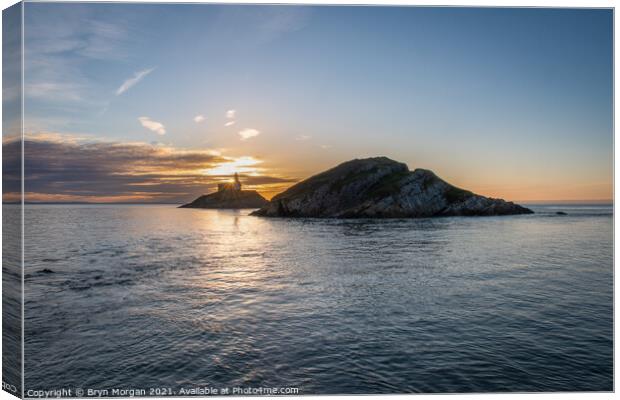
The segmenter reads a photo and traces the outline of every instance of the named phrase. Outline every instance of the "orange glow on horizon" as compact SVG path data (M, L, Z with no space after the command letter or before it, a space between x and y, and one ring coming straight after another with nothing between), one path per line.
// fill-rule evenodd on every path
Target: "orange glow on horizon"
M255 166L263 162L250 156L244 156L225 162L221 163L211 168L202 171L203 174L210 176L224 176L228 175L232 176L235 173L257 176L264 169Z
M54 148L60 147L67 156L67 171L72 170L70 157L77 159L81 168L92 168L97 171L103 181L109 179L108 191L102 195L96 195L100 187L81 188L76 182L57 180L48 182L49 186L39 192L27 192L24 200L32 202L137 202L187 202L200 195L215 191L218 183L231 181L234 174L239 173L244 190L255 190L269 200L296 183L353 158L363 158L378 155L372 151L357 152L350 150L340 152L333 148L327 153L308 150L309 142L303 141L304 152L264 150L259 146L248 148L191 149L137 142L112 141L66 134L42 133L28 135L28 141L52 144ZM613 176L611 171L604 168L605 164L581 163L567 168L559 164L550 163L544 169L531 160L517 163L495 162L491 168L488 160L444 158L438 161L428 155L434 152L408 153L404 155L388 154L389 158L406 162L412 171L419 167L430 169L447 182L480 195L519 203L536 202L611 202L613 198ZM21 201L20 193L5 193L2 198L6 202ZM5 146L16 142L15 138L3 138ZM238 151L236 155L229 154Z

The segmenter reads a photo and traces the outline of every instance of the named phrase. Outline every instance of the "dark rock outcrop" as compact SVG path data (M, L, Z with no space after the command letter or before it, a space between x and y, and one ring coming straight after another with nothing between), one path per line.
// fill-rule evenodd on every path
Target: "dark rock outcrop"
M192 202L181 206L178 208L197 208L220 209L233 209L256 208L262 207L268 204L268 201L257 192L252 190L225 190L201 196Z
M488 198L456 187L444 181L429 170L417 169L411 172L405 164L397 162L385 157L372 158L351 160L303 181L276 196L266 205L251 215L275 217L361 218L406 218L444 216L483 216L525 214L533 213L530 209L499 199Z

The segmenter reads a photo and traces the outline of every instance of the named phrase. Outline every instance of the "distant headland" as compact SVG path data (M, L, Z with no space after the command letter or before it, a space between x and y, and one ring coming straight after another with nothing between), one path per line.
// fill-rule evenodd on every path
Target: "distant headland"
M242 190L242 185L236 172L232 183L222 183L218 184L218 191L210 194L201 196L190 203L182 205L178 208L197 208L220 209L242 209L261 208L269 202L256 191L252 190Z
M351 160L296 184L274 198L260 209L250 214L256 216L277 217L352 218L408 218L446 216L492 216L499 215L532 214L532 210L504 200L485 197L454 186L446 182L429 170L421 169L410 171L406 164L383 157L371 158Z

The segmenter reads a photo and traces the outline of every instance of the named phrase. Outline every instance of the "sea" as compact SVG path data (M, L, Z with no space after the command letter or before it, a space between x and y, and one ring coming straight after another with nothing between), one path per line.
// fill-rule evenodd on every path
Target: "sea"
M420 219L273 219L250 216L250 210L179 209L171 205L25 205L25 240L24 359L26 394L49 389L110 390L145 390L146 395L179 395L207 389L230 391L241 388L251 393L316 394L595 391L613 391L613 205L529 205L536 214L498 217L451 217Z

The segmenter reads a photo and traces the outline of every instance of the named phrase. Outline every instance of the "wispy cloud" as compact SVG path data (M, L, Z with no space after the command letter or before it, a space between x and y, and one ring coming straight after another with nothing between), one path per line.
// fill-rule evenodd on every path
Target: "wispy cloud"
M152 120L148 117L139 117L138 119L142 126L160 135L164 135L166 132L165 127L162 123L155 121Z
M242 6L222 8L217 18L211 26L212 29L226 37L243 37L243 46L250 48L268 43L290 33L303 29L308 23L312 14L312 7L299 5L292 7L271 6L265 5L258 10ZM236 45L234 41L230 41L232 46Z
M241 139L242 140L246 140L256 136L260 135L261 131L252 128L248 128L243 130L238 133L240 135Z
M199 123L204 121L205 119L206 118L202 115L197 115L193 118L194 122Z
M300 135L296 137L296 140L301 141L305 141L310 139L313 137L306 135Z
M233 109L226 111L226 118L231 119L235 118L236 112L237 111Z
M257 166L262 161L250 156L227 157L208 149L183 149L162 145L152 145L144 143L128 143L103 140L88 136L78 137L62 134L27 134L26 178L29 184L27 201L85 201L108 202L128 201L135 202L159 202L163 201L186 202L216 187L217 183L230 179L231 173L240 172L244 184L264 189L283 188L296 180L284 177L265 175L266 170ZM21 168L4 170L7 179L3 188L6 198L18 198L21 185ZM20 157L21 140L3 142L8 157ZM9 166L20 163L7 162Z
M259 164L263 162L263 161L250 156L243 156L230 161L222 163L213 168L204 171L205 175L218 176L229 176L238 173L256 175L263 170L261 168L255 167Z
M83 88L79 85L66 82L37 82L28 84L25 88L25 93L28 98L52 101L70 101L77 102L83 100L81 92Z
M324 144L319 146L323 149L329 149L333 147L330 145Z
M96 60L116 60L126 58L129 53L126 47L127 41L137 33L132 28L135 23L135 17L129 13L109 15L103 15L95 10L92 6L84 5L77 5L60 12L50 12L51 7L34 7L29 11L28 20L29 29L25 32L28 38L26 50L29 54L30 58L45 55L66 57L67 55Z
M156 68L151 68L136 72L135 72L133 77L128 79L124 81L122 85L117 89L116 94L117 96L122 94L141 81L145 77L152 72Z
M235 124L235 121L229 121L225 123L224 126L227 127L231 126Z
M30 118L44 119L52 116L58 119L62 116L64 123L53 126L47 126L46 129L67 129L76 122L82 124L90 117L99 116L114 93L104 75L93 73L92 65L105 70L109 67L128 60L134 53L130 50L132 42L141 40L143 33L135 29L137 16L131 13L102 13L100 8L85 4L79 4L69 7L42 4L29 9L26 22L24 56L29 61L24 65L25 87L25 100L38 106L31 108Z
M271 40L279 36L302 29L307 25L311 12L309 7L297 6L299 7L266 7L260 18L256 21L263 40Z

